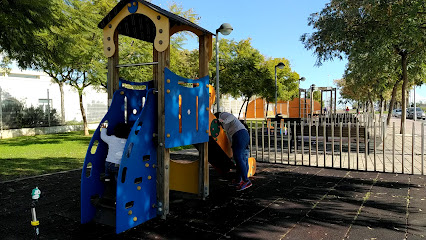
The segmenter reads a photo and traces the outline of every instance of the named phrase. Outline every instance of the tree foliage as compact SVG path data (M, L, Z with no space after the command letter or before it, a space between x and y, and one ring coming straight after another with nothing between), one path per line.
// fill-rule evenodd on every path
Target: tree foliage
M346 75L352 74L363 79L359 85L366 84L364 88L375 87L374 91L381 92L387 87L394 86L395 79L400 77L402 84L402 98L405 99L406 90L409 85L409 74L411 79L424 73L423 67L426 60L425 56L426 50L426 15L425 2L421 0L391 0L387 1L373 0L332 0L322 11L311 15L308 22L316 31L311 34L304 34L301 39L307 49L313 49L317 57L318 66L324 61L348 56L351 62ZM403 107L401 124L404 125L405 117L405 101L402 99ZM389 73L393 76L383 76ZM396 68L395 62L400 63Z
M12 0L3 0L0 5L0 53L4 54L8 57L17 61L18 65L23 68L30 67L33 62L34 55L43 52L43 48L34 36L41 30L49 30L49 28L57 23L57 19L54 12L58 11L58 6L54 0L39 0L35 1L27 0L22 0L18 1Z

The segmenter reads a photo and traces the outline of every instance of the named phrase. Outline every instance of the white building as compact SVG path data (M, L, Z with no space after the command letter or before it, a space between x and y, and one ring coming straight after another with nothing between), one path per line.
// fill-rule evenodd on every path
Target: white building
M35 107L42 106L47 107L48 99L50 100L50 109L54 108L60 116L61 110L61 101L60 92L58 84L54 83L48 75L43 72L24 70L26 71L16 70L12 70L9 74L0 69L0 81L1 101L16 100L28 107L32 106ZM83 103L86 113L88 122L96 122L100 121L107 111L107 95L106 91L99 91L90 86L84 90ZM79 103L79 99L77 91L72 87L68 85L64 85L64 95L65 117L65 121L76 121L81 122L82 118Z

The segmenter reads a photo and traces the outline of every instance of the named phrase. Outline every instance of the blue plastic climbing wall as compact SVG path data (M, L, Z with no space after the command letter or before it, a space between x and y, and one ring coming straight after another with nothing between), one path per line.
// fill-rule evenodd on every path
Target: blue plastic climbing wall
M209 124L208 122L209 118L209 90L208 86L209 80L209 75L196 80L188 79L178 76L165 67L165 135L165 147L168 148L206 142L210 141L208 136Z
M155 207L156 203L156 171L155 166L157 162L156 148L152 139L153 135L157 128L157 121L156 117L157 109L157 99L154 93L154 89L148 89L152 86L152 82L142 83L132 83L120 79L120 89L115 92L113 98L110 108L100 124L108 122L108 135L112 135L112 130L117 123L126 121L133 127L127 141L120 166L117 183L116 204L116 232L119 233L128 229L136 226L156 216L157 210ZM91 197L96 196L102 197L104 192L104 184L100 179L100 173L104 172L104 166L108 148L107 144L100 139L100 127L98 127L93 136L88 149L83 167L81 182L81 222L86 223L94 219L96 212L96 207L90 202ZM123 84L140 87L144 86L142 90L130 89L124 88Z

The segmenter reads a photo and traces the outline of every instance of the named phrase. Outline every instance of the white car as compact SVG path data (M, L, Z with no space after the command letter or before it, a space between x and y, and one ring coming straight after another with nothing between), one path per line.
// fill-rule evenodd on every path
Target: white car
M392 116L395 117L399 117L397 118L401 117L402 113L402 110L400 109L394 109L392 112Z

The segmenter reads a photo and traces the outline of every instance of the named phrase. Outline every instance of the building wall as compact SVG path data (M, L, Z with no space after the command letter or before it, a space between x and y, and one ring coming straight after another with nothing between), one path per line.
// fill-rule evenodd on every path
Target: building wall
M49 90L49 99L51 99L51 107L57 110L59 115L61 111L61 102L59 86L51 81L51 78L46 74L42 72L32 71L25 71L13 70L8 74L4 72L0 72L0 87L2 91L2 102L13 97L28 107L32 106L37 107L42 104L43 99L47 100L47 93ZM83 97L83 102L89 122L93 122L100 121L107 111L107 95L105 91L99 91L90 86L85 89ZM64 85L64 94L65 116L65 121L82 121L82 118L79 103L79 99L77 91L69 85Z

